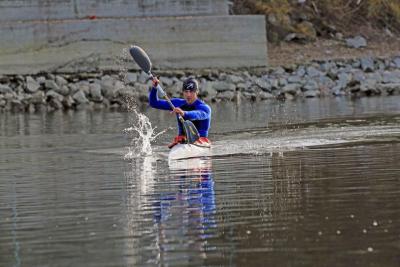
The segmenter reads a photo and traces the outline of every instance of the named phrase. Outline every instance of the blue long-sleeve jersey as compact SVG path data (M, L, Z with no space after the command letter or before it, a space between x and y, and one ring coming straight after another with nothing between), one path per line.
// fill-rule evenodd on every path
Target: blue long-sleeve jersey
M208 137L208 132L210 127L211 119L211 108L205 103L198 98L194 103L190 104L187 103L186 100L179 98L172 98L171 101L175 107L181 108L184 112L183 119L192 121L196 127L201 137ZM157 109L166 110L172 110L172 109L166 100L159 99L157 94L157 90L154 86L149 93L149 102L150 106ZM181 123L179 120L177 114L178 131L179 136L184 134Z

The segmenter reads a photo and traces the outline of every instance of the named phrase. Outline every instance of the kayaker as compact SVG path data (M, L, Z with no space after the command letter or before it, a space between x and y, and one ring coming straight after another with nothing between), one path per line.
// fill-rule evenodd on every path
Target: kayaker
M198 98L199 88L198 81L193 78L187 78L183 83L182 88L183 98L174 98L170 100L176 108L172 110L170 106L166 100L159 99L157 93L157 87L159 83L158 79L154 78L151 90L149 94L149 102L151 107L163 110L169 110L177 116L178 128L178 134L174 139L172 143L168 145L169 149L179 143L185 143L186 138L181 123L178 118L178 113L186 120L191 120L199 132L200 138L194 143L200 145L205 145L210 144L208 137L211 119L211 109L208 105Z

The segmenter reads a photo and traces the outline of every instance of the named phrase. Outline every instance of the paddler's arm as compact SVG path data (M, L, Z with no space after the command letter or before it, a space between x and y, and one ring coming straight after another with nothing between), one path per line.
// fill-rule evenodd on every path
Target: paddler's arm
M184 114L183 118L187 120L202 120L209 119L211 115L211 110L209 106L205 105L202 105L198 107L198 109L191 111L185 111Z
M151 107L158 109L167 110L171 110L171 108L166 100L160 100L158 97L157 92L157 88L153 86L150 91L149 96L149 103Z

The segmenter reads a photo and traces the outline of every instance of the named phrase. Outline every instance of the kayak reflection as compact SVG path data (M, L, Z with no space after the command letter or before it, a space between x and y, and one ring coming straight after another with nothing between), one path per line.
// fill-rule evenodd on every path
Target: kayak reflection
M159 201L154 203L155 207L154 220L158 229L158 244L159 252L158 259L158 264L179 262L180 264L191 263L201 263L206 257L206 251L212 249L206 239L213 237L216 226L216 222L214 217L216 209L214 187L214 183L211 166L211 159L191 159L189 160L182 160L178 162L170 163L170 180L175 184L168 191L160 192L159 197Z

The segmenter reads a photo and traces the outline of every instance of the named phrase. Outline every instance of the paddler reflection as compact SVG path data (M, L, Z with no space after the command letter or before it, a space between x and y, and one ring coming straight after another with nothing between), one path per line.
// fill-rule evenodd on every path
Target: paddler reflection
M171 173L169 182L175 185L159 194L159 200L155 205L155 210L154 219L158 228L158 241L159 253L158 258L159 264L173 264L175 261L184 264L202 263L206 258L206 251L212 250L210 243L206 241L212 237L215 232L216 224L214 216L216 209L215 203L214 182L212 175L211 164L211 160L198 158L172 162L170 162L170 167ZM193 166L190 168L185 168L185 166Z

